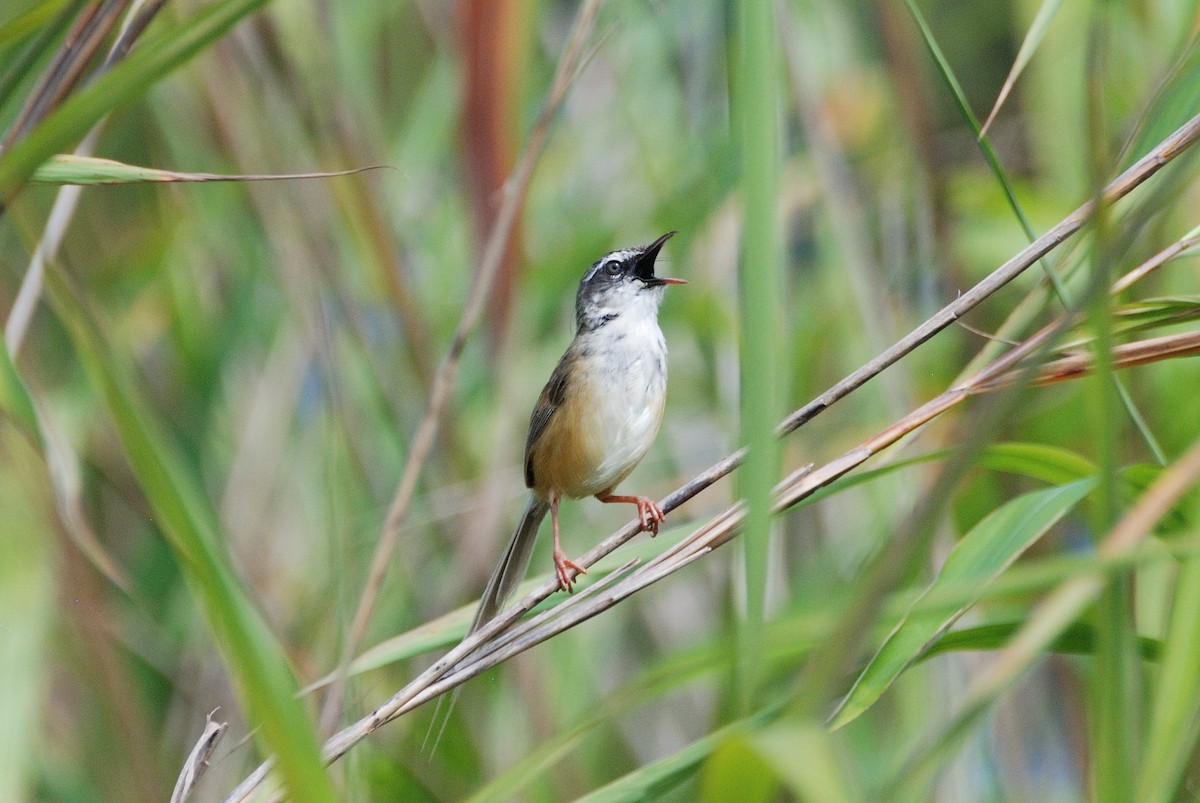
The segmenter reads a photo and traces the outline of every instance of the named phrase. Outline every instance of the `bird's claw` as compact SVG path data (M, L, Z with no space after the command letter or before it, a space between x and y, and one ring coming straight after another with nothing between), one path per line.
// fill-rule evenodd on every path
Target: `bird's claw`
M574 578L571 574L572 570L576 576L586 574L586 570L573 561L567 558L564 552L556 550L553 557L557 578L561 589L569 593L573 593L573 588Z
M643 530L650 532L652 536L658 534L660 524L665 521L665 514L655 501L646 497L637 497L636 505Z

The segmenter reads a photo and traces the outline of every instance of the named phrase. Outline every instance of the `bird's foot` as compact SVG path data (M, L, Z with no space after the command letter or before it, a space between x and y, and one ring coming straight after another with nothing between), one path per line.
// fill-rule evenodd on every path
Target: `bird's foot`
M643 530L649 531L653 537L658 534L660 524L665 521L665 514L655 501L647 497L637 496L635 502Z
M573 594L573 584L576 576L586 574L586 570L573 561L566 557L565 553L556 548L553 555L553 559L558 580L561 589ZM574 577L571 572L575 573Z

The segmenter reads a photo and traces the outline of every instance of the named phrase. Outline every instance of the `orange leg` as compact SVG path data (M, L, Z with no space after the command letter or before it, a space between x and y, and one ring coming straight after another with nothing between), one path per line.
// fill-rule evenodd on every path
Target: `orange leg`
M552 520L553 540L553 559L560 587L566 592L573 592L573 578L570 572L574 571L579 575L586 574L585 569L567 558L561 547L558 514L560 497L554 493L550 497L550 507Z
M596 495L597 499L604 503L631 503L637 506L638 516L643 529L649 532L653 535L657 535L660 523L665 522L665 515L656 502L649 498L642 496L614 495L607 491Z

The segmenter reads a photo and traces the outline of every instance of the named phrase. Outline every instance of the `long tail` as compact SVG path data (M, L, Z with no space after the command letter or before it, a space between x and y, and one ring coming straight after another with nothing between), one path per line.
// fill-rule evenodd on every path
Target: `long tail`
M532 494L529 503L500 560L489 579L474 619L467 636L475 632L499 612L522 580L527 570L540 525L550 508L548 503ZM428 745L430 755L435 751L451 715L460 687L454 689L448 697L440 697L422 745L422 752ZM444 702L447 708L442 711Z
M474 632L496 615L508 600L526 573L540 525L550 509L549 504L535 495L531 495L529 503L500 560L489 579L468 635Z

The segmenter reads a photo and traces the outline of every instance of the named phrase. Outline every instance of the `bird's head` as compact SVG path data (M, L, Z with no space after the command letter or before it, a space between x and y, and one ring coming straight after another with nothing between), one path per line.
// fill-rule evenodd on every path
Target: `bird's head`
M677 232L669 231L648 245L622 249L605 254L590 267L580 282L576 302L576 317L579 330L599 328L623 315L656 315L663 296L665 286L672 284L686 284L684 279L659 277L654 274L655 261L665 242Z

